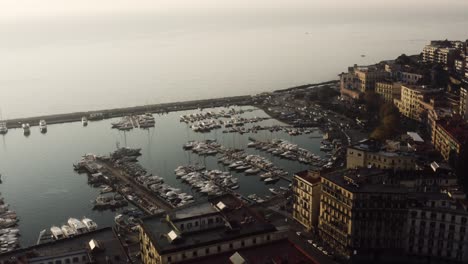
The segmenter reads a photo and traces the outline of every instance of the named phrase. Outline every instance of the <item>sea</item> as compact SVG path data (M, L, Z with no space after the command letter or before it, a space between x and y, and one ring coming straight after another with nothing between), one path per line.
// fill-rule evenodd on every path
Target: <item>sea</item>
M337 75L354 64L364 65L395 58L401 54L418 54L431 39L465 39L468 19L464 10L449 12L438 10L431 13L416 10L369 10L362 7L349 10L339 9L318 10L254 9L154 12L129 12L22 18L0 21L0 119L5 119L198 99L261 93L294 86L337 79ZM91 202L100 192L87 184L86 176L74 173L72 165L86 153L107 154L120 146L142 148L141 164L153 174L163 176L166 182L190 192L190 188L175 178L173 171L179 165L201 163L210 168L221 168L213 157L201 158L182 149L183 144L190 140L215 139L227 147L245 148L249 136L264 139L283 138L320 155L320 132L293 137L283 132L274 133L263 131L256 134L223 134L220 130L204 134L195 133L185 124L179 122L179 116L190 112L170 113L156 116L156 128L123 132L111 129L112 119L94 122L85 127L78 123L49 125L47 134L42 134L33 126L31 136L25 137L21 130L10 130L6 136L0 136L0 171L3 181L0 185L0 191L5 200L18 215L22 247L35 244L40 231L54 225L65 224L69 217L91 217L101 226L109 226L118 212L104 211L93 211ZM249 177L239 174L240 194L269 195L268 188L254 176ZM248 153L265 155L277 165L292 173L307 169L305 165L269 156L249 148ZM267 116L261 109L244 115ZM282 124L275 120L265 120L262 125ZM287 186L289 182L279 181L276 186Z

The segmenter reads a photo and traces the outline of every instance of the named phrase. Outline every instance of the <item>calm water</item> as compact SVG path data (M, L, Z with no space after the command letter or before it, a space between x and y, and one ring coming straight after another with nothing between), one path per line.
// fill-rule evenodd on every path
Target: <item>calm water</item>
M413 54L421 52L424 45L431 39L465 39L468 26L468 9L453 12L441 10L429 12L410 7L406 10L375 10L363 8L321 10L317 9L289 10L285 9L182 11L134 13L126 12L96 16L83 14L75 16L0 20L0 106L4 118L8 118L127 106L234 95L250 94L298 85L336 79L338 74L354 63L367 64L394 58L402 53Z
M111 225L116 213L108 211L100 212L93 211L91 202L98 194L98 190L87 185L86 176L75 173L72 166L85 153L106 154L114 150L117 142L122 146L142 148L142 155L139 160L148 171L165 178L165 182L173 186L177 186L190 193L190 187L176 179L173 171L177 166L192 163L203 163L210 169L223 168L214 157L203 158L182 149L183 144L190 140L216 139L225 146L241 148L246 146L249 136L262 140L281 137L319 154L320 139L309 137L321 135L318 133L294 137L282 132L274 133L263 131L256 134L224 134L219 130L204 134L195 133L184 123L179 123L179 116L190 112L176 112L156 117L156 127L149 130L135 130L128 132L121 132L110 128L112 119L89 123L89 127L82 127L81 123L49 125L47 134L40 134L37 127L33 127L30 137L24 137L21 130L10 130L7 135L0 137L0 170L3 175L3 182L0 186L0 191L6 200L17 213L20 218L21 241L23 246L34 244L40 231L54 224L64 224L69 217L91 217L101 226ZM263 196L270 195L268 189L273 185L266 185L256 176L246 176L242 174L235 174L239 179L240 187L239 192L245 195L256 193ZM306 169L307 165L271 157L271 155L248 149L249 153L260 154L271 159L280 167L292 172ZM262 110L246 113L245 117L267 116ZM282 124L275 120L266 120L256 124L263 125ZM287 186L289 182L279 181L276 186Z

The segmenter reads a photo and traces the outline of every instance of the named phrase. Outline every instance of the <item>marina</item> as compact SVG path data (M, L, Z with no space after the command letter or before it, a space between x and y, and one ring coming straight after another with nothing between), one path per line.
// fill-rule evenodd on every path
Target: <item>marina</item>
M21 220L18 227L23 235L18 238L22 246L32 245L37 242L37 235L41 230L48 229L59 219L67 219L71 216L87 216L92 219L101 227L115 225L117 215L124 215L125 222L131 225L132 221L123 213L134 207L141 213L146 214L170 208L182 204L208 197L188 182L176 177L174 170L181 166L193 166L205 182L210 180L208 175L204 175L203 171L214 171L210 175L217 175L221 171L232 176L233 183L214 182L212 186L220 183L223 191L231 191L249 199L248 196L254 194L262 201L275 195L270 189L277 191L288 187L290 183L286 181L294 172L306 169L308 165L292 160L284 159L254 148L247 148L250 136L262 141L278 138L287 140L321 156L327 155L320 148L322 135L318 129L308 134L293 136L282 130L275 131L263 130L256 133L224 133L219 129L204 133L194 132L186 122L180 122L180 116L210 111L216 112L227 111L233 108L237 111L244 109L242 114L237 113L241 118L250 119L257 117L265 120L259 122L243 124L247 130L256 125L270 127L288 125L271 118L261 110L248 106L174 112L154 115L156 127L126 131L111 129L112 123L119 122L120 118L88 121L87 127L81 117L74 123L54 124L47 119L48 133L33 133L25 139L21 130L11 129L6 136L0 138L0 159L2 163L3 182L0 186L0 191L13 207ZM191 142L203 142L210 138L225 148L245 151L244 155L263 156L290 175L282 179L273 178L267 172L245 169L232 170L218 160L224 157L223 153L196 153L187 150L196 146ZM140 156L133 157L127 156L119 167L105 158L97 163L104 172L96 172L87 177L74 170L72 164L76 164L82 156L90 158L110 156L118 148L140 149ZM121 208L104 208L100 210L93 210L95 200L101 195L105 197L120 195L129 205ZM20 161L28 160L28 166L21 166ZM118 178L108 181L110 175ZM46 155L42 152L45 147L48 151ZM173 202L167 200L168 193ZM91 152L97 155L83 155ZM33 204L27 201L38 201Z

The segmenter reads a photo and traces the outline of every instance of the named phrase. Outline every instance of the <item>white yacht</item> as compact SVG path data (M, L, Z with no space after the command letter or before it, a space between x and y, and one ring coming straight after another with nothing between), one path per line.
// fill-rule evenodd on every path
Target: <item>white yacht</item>
M92 219L84 217L82 220L82 222L89 231L93 231L97 229L97 223L92 220Z
M77 233L75 234L80 234L88 232L86 227L82 222L75 218L69 218L68 221L68 225Z
M67 237L72 237L77 234L76 233L74 229L68 225L62 225L61 229L62 231L64 236Z
M43 133L47 132L47 125L45 120L40 120L39 123L39 128L41 133Z
M30 127L29 123L23 123L22 126L23 132L25 135L29 135L30 133Z
M52 226L50 229L52 235L55 240L57 240L65 238L65 236L61 228L60 228L56 226Z
M83 116L81 120L83 126L87 126L88 125L88 121L87 117Z
M8 130L6 122L2 121L0 123L0 134L5 134L9 131Z

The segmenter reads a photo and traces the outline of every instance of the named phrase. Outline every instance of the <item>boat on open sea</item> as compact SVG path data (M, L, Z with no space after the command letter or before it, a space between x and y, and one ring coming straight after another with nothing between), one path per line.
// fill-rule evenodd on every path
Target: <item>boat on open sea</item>
M41 133L46 133L47 131L47 124L45 120L40 120L39 123L39 129Z
M2 121L0 123L0 134L5 134L9 131L8 130L6 122Z
M81 119L82 124L83 126L87 126L88 125L88 121L87 117L83 116Z
M29 123L23 123L22 126L23 131L24 135L29 135L30 133L30 127Z

